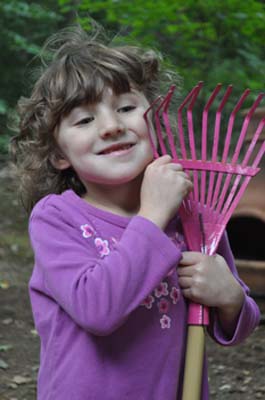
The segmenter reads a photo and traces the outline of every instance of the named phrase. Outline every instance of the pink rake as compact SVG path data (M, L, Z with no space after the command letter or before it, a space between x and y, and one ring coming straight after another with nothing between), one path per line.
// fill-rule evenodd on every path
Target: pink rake
M263 93L258 96L244 119L242 126L234 146L231 141L234 127L235 119L250 91L249 89L245 90L230 115L228 122L223 146L220 142L222 112L232 92L232 85L228 86L218 106L215 116L213 134L209 135L209 111L221 89L222 85L218 84L211 94L202 112L202 124L200 136L198 127L195 132L193 121L193 109L202 86L201 81L187 96L177 110L177 134L173 136L168 110L175 87L171 87L165 97L160 97L153 102L144 115L147 125L151 144L155 159L161 155L169 154L173 157L173 162L180 163L193 182L193 190L183 201L179 211L187 243L190 250L197 251L210 255L215 253L226 226L232 214L244 192L251 178L257 174L259 170L258 165L265 151L265 140L260 144L258 140L265 125L265 117L261 120L247 149L243 146L248 127L253 114L263 98ZM183 391L183 400L200 400L204 347L204 333L203 327L209 324L209 313L207 307L194 303L190 303L188 314L188 334ZM183 110L187 108L187 126L184 128ZM207 146L209 139L212 139L212 146ZM195 145L199 140L200 150Z

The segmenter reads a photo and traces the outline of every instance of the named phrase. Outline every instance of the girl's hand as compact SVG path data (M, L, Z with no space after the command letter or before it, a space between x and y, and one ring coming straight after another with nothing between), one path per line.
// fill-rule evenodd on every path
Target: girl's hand
M235 304L242 299L243 290L240 285L231 272L224 258L217 254L213 256L209 256L198 252L191 252L183 252L183 256L179 264L178 270L179 284L185 297L191 301L213 307L222 308Z
M213 256L205 255L199 252L183 252L183 256L178 267L179 284L185 297L190 300L197 303L217 308L220 321L225 331L229 336L233 331L234 327L244 301L244 294L243 289L230 270L224 258L217 254Z
M192 188L192 183L184 171L180 164L172 163L172 159L168 154L155 160L146 168L141 190L141 206L138 214L149 219L163 229L165 228L169 221L176 213L182 201Z

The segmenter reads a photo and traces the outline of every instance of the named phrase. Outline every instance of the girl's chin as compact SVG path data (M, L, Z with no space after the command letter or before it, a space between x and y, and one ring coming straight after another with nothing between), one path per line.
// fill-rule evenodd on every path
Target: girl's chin
M89 178L81 179L82 183L86 186L84 187L89 187L89 185L100 186L119 186L137 182L139 179L139 183L141 182L144 172L144 171L140 172L140 173L132 175L126 175L117 177L113 177L95 178Z

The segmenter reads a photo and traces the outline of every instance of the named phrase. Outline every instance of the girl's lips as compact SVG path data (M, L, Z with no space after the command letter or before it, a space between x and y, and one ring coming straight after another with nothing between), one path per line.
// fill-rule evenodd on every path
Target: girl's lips
M115 155L126 154L131 150L134 145L135 144L128 143L126 144L116 144L107 148L97 154L101 155Z

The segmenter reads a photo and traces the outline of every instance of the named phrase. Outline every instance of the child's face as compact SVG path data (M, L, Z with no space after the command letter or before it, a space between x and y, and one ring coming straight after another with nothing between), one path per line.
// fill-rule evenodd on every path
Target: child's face
M56 138L64 157L58 161L57 167L64 170L71 165L87 189L90 182L101 184L113 185L127 183L140 175L153 158L146 125L143 115L149 104L143 93L135 90L116 96L111 88L106 88L100 102L90 105L83 105L75 108L60 122Z

